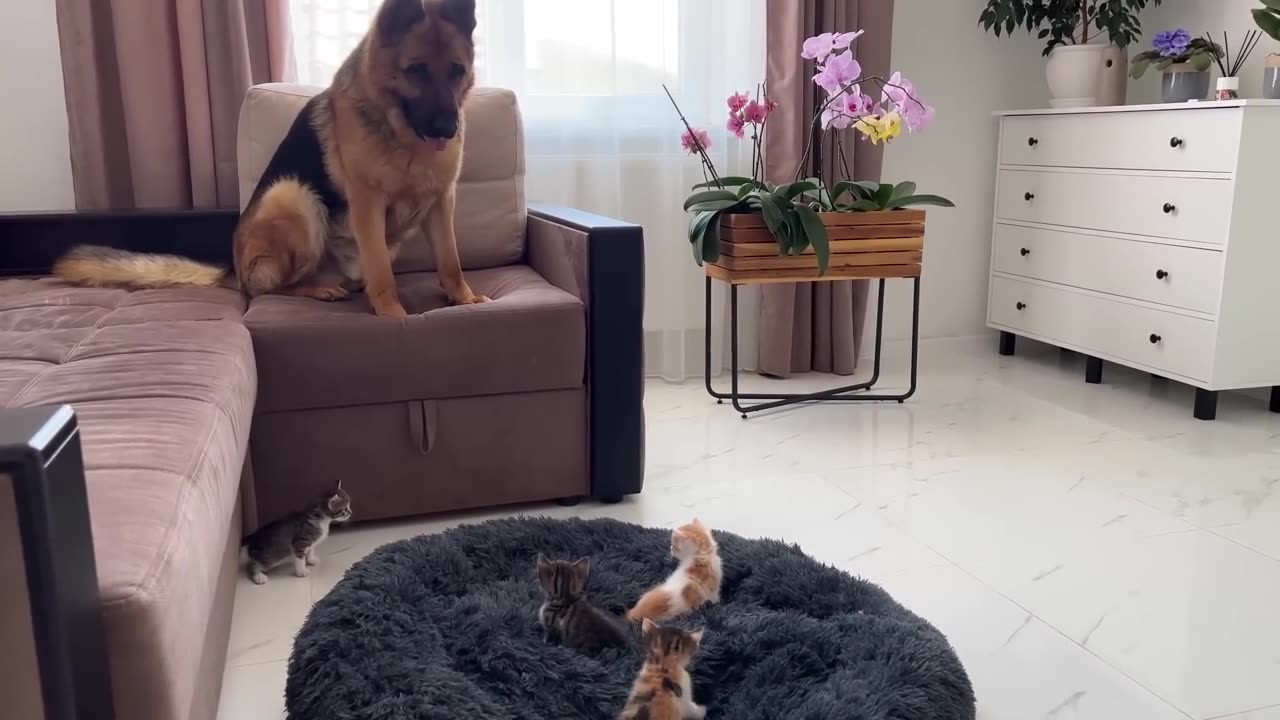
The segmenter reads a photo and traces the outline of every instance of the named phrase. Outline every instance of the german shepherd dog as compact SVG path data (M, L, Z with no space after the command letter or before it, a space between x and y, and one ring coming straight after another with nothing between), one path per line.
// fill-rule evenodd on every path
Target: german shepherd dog
M470 288L461 271L453 225L456 185L462 160L463 126L461 106L473 86L475 0L385 0L367 34L337 72L331 86L308 101L274 154L239 221L234 237L234 277L228 271L176 256L141 254L88 246L73 249L55 264L54 275L82 285L143 288L179 286L238 287L251 296L275 293L338 301L363 286L376 315L405 317L394 281L392 263L405 237L420 228L431 243L441 286L453 304L487 302Z

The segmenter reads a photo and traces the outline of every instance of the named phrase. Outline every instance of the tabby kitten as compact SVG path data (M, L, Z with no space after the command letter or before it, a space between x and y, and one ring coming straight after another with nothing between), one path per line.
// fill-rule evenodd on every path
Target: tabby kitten
M351 518L351 498L338 482L335 491L313 506L302 512L289 516L258 529L246 541L249 563L249 575L256 585L266 584L268 571L292 558L295 577L309 576L309 567L317 564L316 548L328 537L331 522L342 522Z
M687 668L699 647L704 631L688 632L672 627L662 627L648 619L643 619L642 626L647 652L646 660L635 682L629 699L620 716L620 720L700 720L706 716L706 707L695 704L692 693L692 681Z
M574 562L548 560L540 553L536 560L539 583L546 599L540 610L545 642L558 643L586 654L594 654L603 648L628 644L629 632L622 619L594 606L586 599L585 593L590 563L585 557Z

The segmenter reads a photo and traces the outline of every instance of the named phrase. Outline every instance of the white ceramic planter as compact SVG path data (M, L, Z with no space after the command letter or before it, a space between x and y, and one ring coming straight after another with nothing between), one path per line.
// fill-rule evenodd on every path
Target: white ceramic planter
M1103 59L1106 45L1071 45L1056 47L1050 55L1046 69L1046 75L1052 108L1089 107L1099 105L1099 94L1104 64Z
M1114 45L1110 45L1105 48L1103 52L1100 84L1097 97L1099 106L1117 106L1126 104L1128 79L1129 75L1129 53L1127 48L1120 48Z

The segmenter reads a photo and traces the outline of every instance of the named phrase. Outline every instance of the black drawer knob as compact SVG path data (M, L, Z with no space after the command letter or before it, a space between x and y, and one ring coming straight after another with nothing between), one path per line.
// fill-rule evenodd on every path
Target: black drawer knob
M1026 309L1027 305L1020 301L1016 303L1016 309L1019 311Z
M1028 145L1033 148L1037 146L1040 141L1034 137L1029 137L1028 140Z
M1151 344L1158 344L1162 342L1162 336L1157 334L1153 333L1149 336L1149 340Z
M1035 195L1034 194L1030 192L1026 192L1024 195L1024 199L1029 202L1035 199Z
M1169 203L1165 203L1162 209L1165 214L1170 214L1174 213L1176 209L1175 205Z
M1170 143L1171 148L1181 148L1184 144L1184 140L1176 136L1171 138Z
M1023 257L1029 256L1031 252L1030 249L1024 247L1020 249L1020 255Z
M1162 269L1158 269L1155 274L1156 278L1159 280L1163 280L1169 277L1170 275L1168 272Z

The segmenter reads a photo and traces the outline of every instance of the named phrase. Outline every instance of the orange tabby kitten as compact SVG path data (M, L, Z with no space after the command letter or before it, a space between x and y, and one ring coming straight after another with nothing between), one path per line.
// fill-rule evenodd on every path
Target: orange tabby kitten
M647 652L645 663L635 681L628 701L619 720L702 720L706 714L706 708L693 702L692 681L686 668L698 650L703 631L686 632L677 628L663 628L645 618L642 625Z
M636 622L647 619L656 621L680 616L695 609L708 602L719 603L722 574L722 567L717 545L709 529L695 518L692 522L673 530L671 540L671 553L680 563L664 583L647 591L627 614L629 620Z

